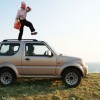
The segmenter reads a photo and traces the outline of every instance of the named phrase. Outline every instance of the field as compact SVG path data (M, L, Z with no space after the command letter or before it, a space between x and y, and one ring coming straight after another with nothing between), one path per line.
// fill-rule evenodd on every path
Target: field
M100 73L96 73L98 74L89 74L87 77L87 78L82 79L81 83L78 87L74 88L65 88L65 86L62 82L61 80L57 79L18 79L16 83L13 85L8 87L4 87L0 85L0 100L100 100Z

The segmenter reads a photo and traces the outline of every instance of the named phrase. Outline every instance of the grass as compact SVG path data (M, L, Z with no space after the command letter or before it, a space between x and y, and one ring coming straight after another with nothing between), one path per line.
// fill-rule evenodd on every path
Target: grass
M57 79L18 79L16 83L12 86L6 87L4 87L0 85L0 100L100 100L100 73L96 73L98 74L89 74L87 77L87 78L82 79L81 83L78 87L74 88L65 88L65 87L61 80Z

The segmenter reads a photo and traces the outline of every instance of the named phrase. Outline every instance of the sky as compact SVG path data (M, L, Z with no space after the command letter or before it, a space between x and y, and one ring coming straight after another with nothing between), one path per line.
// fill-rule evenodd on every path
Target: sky
M5 39L17 39L18 37L19 31L13 28L14 23L16 15L22 1L26 2L26 5L31 7L33 9L27 15L27 20L32 22L34 27L38 33L37 35L31 35L31 33L28 27L24 27L23 39L35 39L43 41L45 41L51 45L57 52L63 54L67 56L71 56L78 57L82 58L84 61L89 62L100 62L100 0L1 0L0 5L0 41L4 40Z

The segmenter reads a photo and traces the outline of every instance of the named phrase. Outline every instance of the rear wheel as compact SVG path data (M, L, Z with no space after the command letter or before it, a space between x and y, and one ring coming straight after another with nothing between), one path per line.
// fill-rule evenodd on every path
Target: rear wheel
M15 73L11 70L7 69L3 69L2 71L1 69L0 76L0 82L3 86L7 86L13 84L15 82L16 78Z
M63 75L63 81L65 84L65 86L71 88L76 87L80 84L81 80L81 76L79 72L80 71L78 71L74 69L68 69L70 70L66 70Z

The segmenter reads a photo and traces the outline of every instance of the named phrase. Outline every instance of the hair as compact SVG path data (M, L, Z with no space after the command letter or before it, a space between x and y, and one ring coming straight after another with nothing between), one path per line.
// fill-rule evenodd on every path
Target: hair
M22 2L20 3L26 5L26 3L24 2Z

